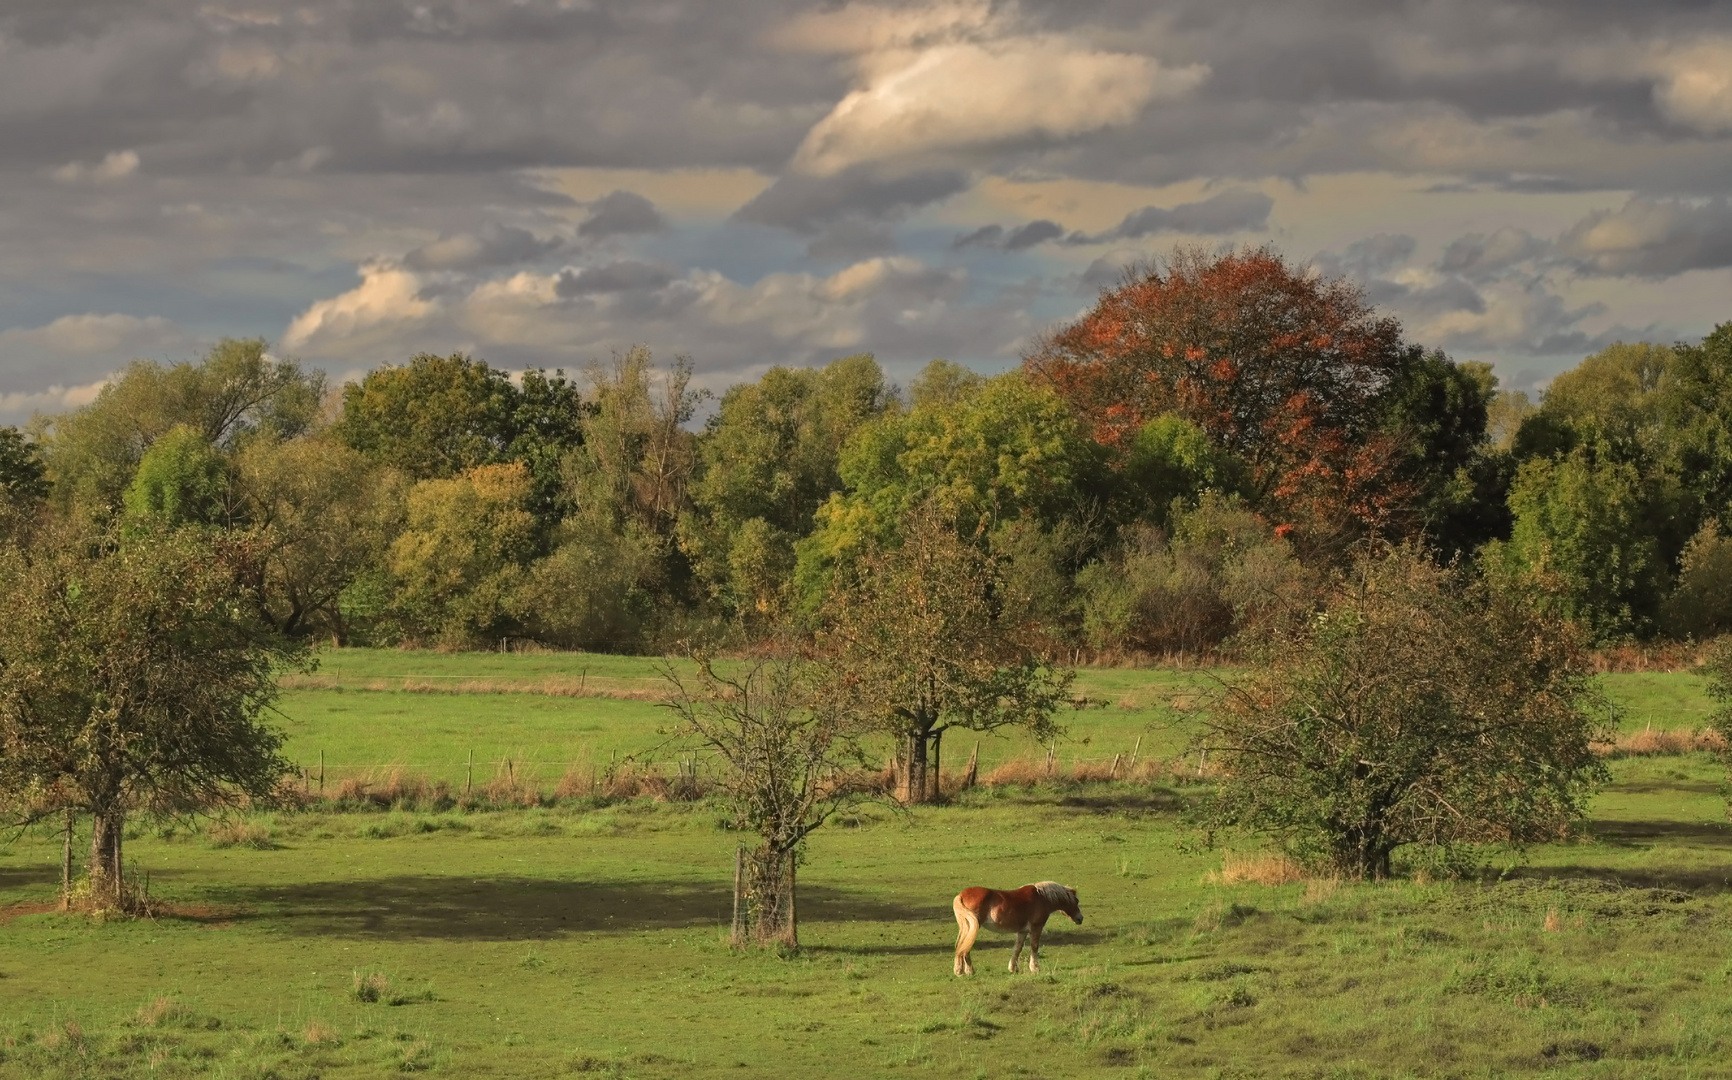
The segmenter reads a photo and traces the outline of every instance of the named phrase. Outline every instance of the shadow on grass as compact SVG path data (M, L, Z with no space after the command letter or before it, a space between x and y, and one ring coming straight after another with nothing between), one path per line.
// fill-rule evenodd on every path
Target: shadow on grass
M869 956L954 954L955 942L947 937L946 941L930 944L864 945L802 945L802 949L817 954L855 955ZM1097 931L1075 931L1055 934L1049 933L1042 939L1042 957L1050 950L1070 945L1093 945L1109 940L1109 936ZM981 956L1003 953L1006 958L1015 941L1014 935L994 935L989 937L983 933L977 940L973 954L974 963L979 966ZM1025 948L1023 958L1026 963L1027 952Z
M0 893L16 889L32 889L49 884L58 890L61 880L60 867L51 865L37 865L20 867L0 868Z
M425 876L398 876L375 879L309 883L222 890L218 903L240 909L233 921L273 923L294 934L378 937L398 939L428 938L499 940L558 937L576 933L653 930L725 925L731 920L732 894L728 886L682 881L651 881L599 884L516 878L483 879ZM897 922L948 919L950 913L936 905L915 906L884 902L837 889L803 883L799 886L801 923L858 921Z
M1513 879L1567 883L1572 881L1595 882L1625 890L1650 890L1673 891L1703 896L1732 892L1732 868L1712 869L1679 869L1653 868L1637 870L1581 865L1525 867L1512 870L1508 876Z
M1589 832L1596 840L1610 845L1626 847L1646 847L1661 843L1686 843L1709 847L1732 848L1732 823L1712 822L1692 822L1669 820L1595 820L1589 822Z

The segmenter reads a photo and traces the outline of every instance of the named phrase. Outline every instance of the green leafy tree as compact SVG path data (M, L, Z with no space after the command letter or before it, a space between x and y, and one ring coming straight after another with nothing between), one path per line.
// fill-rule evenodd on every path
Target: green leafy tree
M1678 583L1662 608L1665 627L1677 638L1691 638L1701 641L1732 632L1732 538L1722 534L1716 521L1708 520L1687 545L1682 553Z
M0 427L0 498L16 506L28 506L40 503L47 498L50 490L46 467L35 444L26 438L15 426Z
M155 441L144 456L123 500L126 512L134 520L169 526L192 525L223 526L231 522L229 467L224 457L199 430L180 424Z
M269 355L262 339L220 341L200 362L168 365L136 360L87 407L47 421L41 443L57 503L64 507L76 502L105 511L118 510L144 455L157 440L182 425L196 432L210 445L226 452L257 433L290 439L308 431L318 421L325 385L323 374Z
M404 491L400 474L371 465L361 454L332 439L308 437L293 440L255 439L237 453L232 469L233 499L256 552L251 582L261 614L269 624L287 635L303 635L317 628L329 633L339 644L348 640L351 620L343 613L342 596L367 574L381 566L404 520Z
M1250 670L1221 693L1208 714L1200 747L1221 771L1216 793L1201 804L1194 820L1207 830L1240 830L1272 836L1304 861L1355 877L1388 877L1393 853L1406 844L1447 850L1461 844L1526 842L1560 837L1585 812L1588 793L1608 775L1592 744L1611 735L1610 711L1598 696L1581 638L1571 624L1492 578L1465 582L1412 546L1365 553L1335 582L1322 612L1276 623L1253 644Z
M1067 405L1050 390L1036 386L1018 371L991 379L961 397L932 399L904 412L890 413L858 430L844 448L838 469L846 490L833 495L816 511L817 529L797 546L796 586L804 607L816 607L835 577L872 545L891 547L897 543L901 523L917 509L930 507L951 521L953 530L985 547L994 529L1011 520L1029 520L1044 529L1088 517L1102 500L1106 488L1103 451L1084 436Z
M916 507L900 525L901 544L893 548L871 547L860 560L851 580L833 593L826 607L822 640L838 666L839 676L878 725L898 741L900 761L899 797L905 802L926 802L938 796L938 769L929 769L929 746L935 758L946 730L990 731L1017 725L1044 739L1055 733L1054 713L1070 701L1068 691L1075 673L1050 667L1035 650L1030 628L1006 618L1000 598L997 561L978 546L958 539L947 512L936 506Z
M511 598L534 552L536 523L528 508L532 490L527 470L521 463L479 466L452 478L423 480L408 492L405 527L390 546L389 567L398 585L397 603L414 634L449 645L469 645L490 639L506 627Z
M343 389L343 412L334 429L338 438L376 463L393 468L414 480L449 478L469 469L504 462L515 433L513 420L519 398L506 373L462 354L446 356L419 353L407 365L379 367Z
M838 360L821 369L771 368L759 381L735 386L724 395L699 444L699 469L690 489L692 507L680 519L679 541L706 592L731 615L773 621L785 606L785 590L795 562L794 544L813 530L815 510L842 485L838 470L842 446L857 429L883 414L893 401L876 362L868 354Z
M1582 447L1561 460L1536 458L1521 465L1508 500L1515 520L1509 543L1488 545L1489 560L1506 571L1548 581L1564 616L1582 621L1599 641L1646 632L1668 588L1668 571L1654 524L1664 518L1663 501L1634 465L1593 453L1593 447Z
M690 684L670 667L664 671L672 690L665 704L677 717L671 733L675 739L716 755L721 797L732 810L736 829L757 834L759 841L745 862L742 886L745 919L734 926L735 940L797 946L796 873L806 839L834 815L870 796L863 739L872 730L850 700L835 671L823 663L786 650L778 657L753 663L734 673L719 673L708 657L701 657L697 677Z
M94 821L89 870L91 901L99 908L124 907L122 844L128 814L194 811L269 796L288 766L279 752L282 735L265 722L280 668L300 662L300 652L256 617L243 581L251 554L244 544L195 530L151 530L119 538L64 528L27 548L11 545L0 551L0 585L8 599L8 618L0 623L0 794L16 819L27 820L69 808L89 813Z

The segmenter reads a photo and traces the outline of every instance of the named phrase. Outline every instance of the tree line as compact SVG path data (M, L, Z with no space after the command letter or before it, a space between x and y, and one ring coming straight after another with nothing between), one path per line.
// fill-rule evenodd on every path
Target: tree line
M1596 775L1585 646L1660 636L1707 638L1732 628L1732 438L1732 323L1695 345L1614 345L1557 378L1539 404L1499 387L1491 369L1415 345L1349 281L1315 276L1265 248L1213 254L1186 250L1136 272L1030 350L1020 369L990 378L940 360L898 389L868 354L813 368L773 367L708 404L684 359L662 368L640 347L582 373L505 372L465 355L420 355L338 388L257 340L224 340L196 363L135 362L83 409L0 432L0 578L15 611L0 628L0 794L27 820L74 810L92 814L91 887L118 896L124 816L268 797L286 767L266 716L276 671L303 662L311 641L469 648L520 637L552 646L630 652L764 648L805 659L793 669L761 669L767 713L736 704L744 690L706 668L704 691L676 694L688 735L772 764L789 752L832 773L815 785L753 795L797 810L754 859L758 884L787 880L812 810L844 795L830 748L890 733L902 802L932 798L944 731L1022 726L1046 735L1069 698L1069 665L1087 656L1238 655L1255 674L1217 704L1203 745L1227 771L1206 823L1288 834L1295 849L1354 873L1385 874L1395 845L1527 839L1568 822ZM820 742L764 750L776 731L828 732Z

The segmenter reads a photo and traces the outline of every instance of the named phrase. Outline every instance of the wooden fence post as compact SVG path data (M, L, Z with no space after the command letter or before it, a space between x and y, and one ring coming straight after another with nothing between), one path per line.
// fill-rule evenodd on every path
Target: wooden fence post
M466 768L466 778L464 790L465 797L472 792L473 768L473 748L468 750L468 758Z
M1142 735L1139 734L1133 749L1127 768L1127 774L1128 776L1134 772L1135 767L1141 743Z
M61 906L63 910L70 907L71 897L72 849L74 823L74 810L68 806L65 811L65 820L63 841Z
M1109 772L1109 782L1116 781L1116 776L1120 760L1120 754L1115 753Z
M744 846L737 846L734 873L732 925L730 943L736 946L743 944L743 928L741 922L741 898L744 864Z
M941 775L941 755L942 729L933 735L931 800L935 802L942 802L943 797Z
M965 773L963 784L964 788L972 788L977 783L978 757L979 740L976 740Z
M319 766L318 786L322 796L325 789L325 775L324 752L321 748L319 752Z

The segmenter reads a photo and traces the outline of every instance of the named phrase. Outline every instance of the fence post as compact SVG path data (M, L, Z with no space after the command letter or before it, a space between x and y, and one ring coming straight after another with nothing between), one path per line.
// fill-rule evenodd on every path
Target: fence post
M731 936L731 944L738 946L743 942L743 929L741 923L741 898L744 856L744 846L737 846L734 873L733 906Z
M942 729L934 734L932 757L932 777L931 797L934 802L942 802L943 796L942 790L941 755Z
M1109 782L1116 781L1116 775L1121 755L1116 752L1109 772Z
M319 752L319 766L318 786L322 796L325 789L325 775L324 752L321 748Z
M963 785L966 789L975 786L977 780L979 740L976 740L966 770Z
M61 906L63 910L70 907L71 895L72 847L74 824L74 810L69 806L65 811L64 839L63 848Z
M1133 749L1127 768L1128 775L1134 771L1140 747L1142 736L1143 735L1139 734Z
M473 748L468 750L468 758L466 768L466 778L464 792L465 796L469 795L472 789L473 769Z

